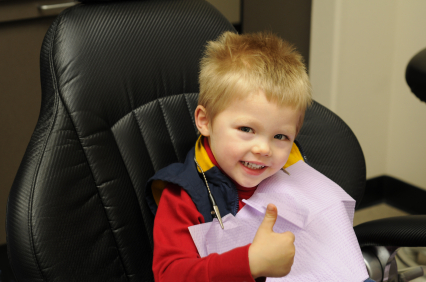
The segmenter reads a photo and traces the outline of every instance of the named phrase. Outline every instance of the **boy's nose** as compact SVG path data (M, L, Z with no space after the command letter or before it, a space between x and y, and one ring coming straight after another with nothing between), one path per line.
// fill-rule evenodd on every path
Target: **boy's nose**
M259 154L263 156L271 156L271 152L269 144L266 142L259 142L259 143L252 147L252 152L255 154Z

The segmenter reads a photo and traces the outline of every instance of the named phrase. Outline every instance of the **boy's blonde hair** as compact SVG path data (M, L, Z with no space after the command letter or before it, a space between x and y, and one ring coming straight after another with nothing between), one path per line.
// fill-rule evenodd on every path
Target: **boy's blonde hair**
M244 34L240 35L230 32L225 32L215 41L208 42L203 58L201 59L199 80L200 90L198 104L206 108L207 115L210 121L219 113L234 99L241 99L261 90L265 93L267 100L276 103L280 106L290 106L300 111L301 115L297 129L297 134L302 126L306 108L312 103L311 87L302 56L297 52L293 46L271 33Z

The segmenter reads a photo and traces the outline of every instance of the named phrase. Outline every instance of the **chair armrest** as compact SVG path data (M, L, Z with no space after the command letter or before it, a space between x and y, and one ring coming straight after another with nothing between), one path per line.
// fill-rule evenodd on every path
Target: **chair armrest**
M404 246L409 247L426 246L426 215L411 215L409 216L403 216L381 219L363 223L354 227L354 230L358 240L360 247L371 246Z

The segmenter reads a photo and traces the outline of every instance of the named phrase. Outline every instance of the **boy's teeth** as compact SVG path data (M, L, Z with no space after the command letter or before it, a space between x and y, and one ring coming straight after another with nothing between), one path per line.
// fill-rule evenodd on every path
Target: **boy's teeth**
M261 169L265 167L265 166L255 164L243 161L241 161L242 164L247 167L253 169Z

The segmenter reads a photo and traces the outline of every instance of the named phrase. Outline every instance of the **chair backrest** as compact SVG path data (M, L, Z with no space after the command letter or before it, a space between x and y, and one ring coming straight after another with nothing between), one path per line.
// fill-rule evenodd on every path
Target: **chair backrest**
M341 118L315 101L312 106L306 113L303 126L299 134L296 139L300 142L306 156L310 165L325 175L343 188L355 201L358 207L364 194L366 179L366 168L364 156L358 140L352 131Z
M173 162L182 161L197 138L193 115L197 103L198 81L198 62L207 41L215 39L224 31L233 29L232 25L207 2L200 0L159 0L155 1L123 1L80 4L63 12L55 21L46 35L41 53L42 106L39 119L9 196L7 220L7 237L10 262L18 281L152 281L152 232L153 218L145 203L145 183L157 170ZM306 115L304 127L298 137L311 165L338 183L358 202L362 197L365 181L365 164L361 149L352 132L339 118L316 102Z
M406 81L409 86L411 90L421 101L426 102L426 48L420 51L411 58L407 66L405 75Z
M9 199L7 221L7 237L11 264L18 281L152 281L152 231L153 217L144 202L144 184L156 170L171 163L183 160L186 153L193 145L197 136L193 120L194 102L198 93L198 64L206 42L215 39L226 30L234 30L232 25L210 4L201 0L158 0L154 1L123 1L80 4L64 11L53 23L46 35L41 52L42 105L39 120L13 185Z

